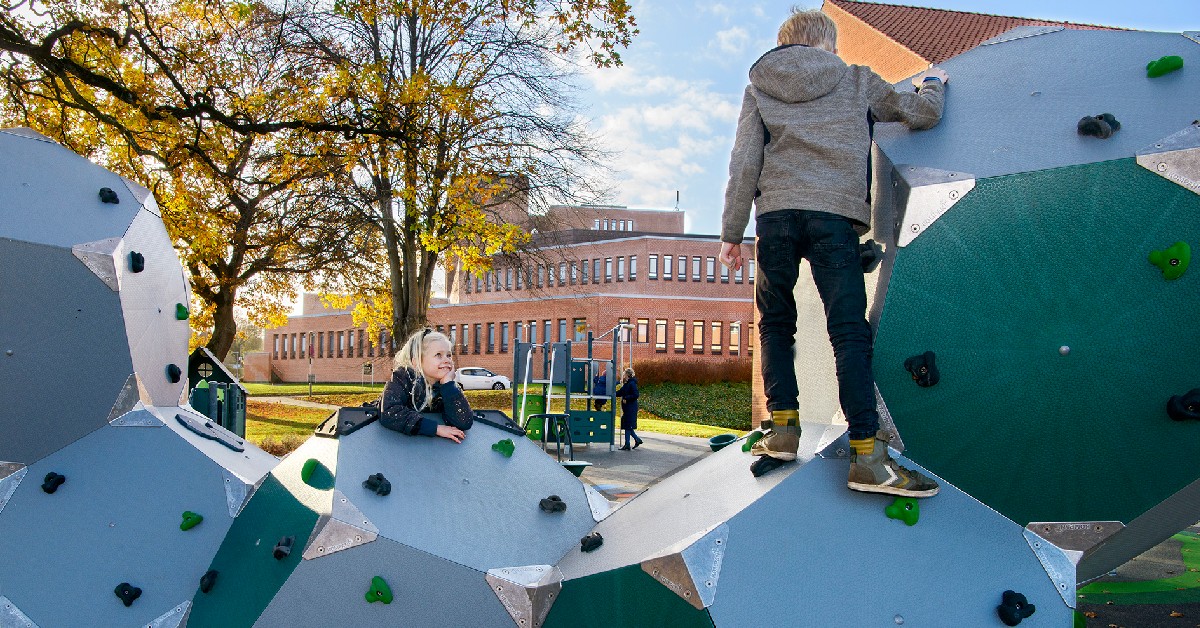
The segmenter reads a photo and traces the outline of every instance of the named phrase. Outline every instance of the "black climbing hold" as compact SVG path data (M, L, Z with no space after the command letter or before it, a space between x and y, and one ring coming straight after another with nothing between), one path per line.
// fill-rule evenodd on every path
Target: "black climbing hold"
M905 369L911 374L913 381L922 387L931 387L939 382L940 376L935 362L936 356L932 351L927 351L922 354L917 356L913 356L905 360L904 365Z
M1167 410L1169 417L1176 421L1191 420L1200 420L1200 388L1190 390L1186 394L1172 396L1167 403Z
M1000 619L1006 626L1016 626L1020 624L1022 620L1033 615L1036 609L1035 605L1029 603L1024 595L1010 590L1005 590L1002 595L1002 602L996 609Z
M759 477L785 464L785 461L774 458L770 456L762 455L751 465L750 469L754 477Z
M551 495L546 498L540 500L539 506L541 510L549 513L558 512L565 512L567 508L567 504L557 495Z
M49 494L53 494L64 482L65 484L66 477L55 472L49 472L45 477L42 486L42 490Z
M600 547L603 543L603 538L599 532L593 532L581 538L581 550L584 552L590 552Z
M166 368L167 379L172 383L178 383L181 378L182 372L180 367L174 364L169 364Z
M1077 131L1080 135L1093 136L1102 139L1106 139L1110 137L1120 129L1121 125L1111 113L1103 113L1095 116L1085 116L1081 118L1077 125Z
M102 187L99 191L99 198L103 203L114 204L119 204L120 202L119 198L115 191L107 187Z
M883 255L882 246L872 239L870 239L859 245L860 260L864 274L871 273L879 265Z
M139 273L143 271L145 266L145 260L143 255L135 251L131 251L129 255L130 261L130 268L133 273Z
M114 591L115 595L120 599L126 607L130 607L136 599L138 599L142 593L141 589L126 582L118 584Z
M290 555L295 538L294 536L286 536L281 538L274 548L273 555L276 560L284 560Z
M200 580L200 590L204 593L209 593L214 586L219 572L216 570L209 570L204 574Z
M377 473L370 476L362 483L363 487L376 493L381 496L385 496L389 494L391 489L391 483L384 477L382 473Z

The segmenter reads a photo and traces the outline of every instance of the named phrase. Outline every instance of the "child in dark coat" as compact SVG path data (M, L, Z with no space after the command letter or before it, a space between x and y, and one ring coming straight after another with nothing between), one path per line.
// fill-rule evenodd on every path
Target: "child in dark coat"
M625 436L624 446L619 449L628 451L641 445L643 441L636 435L639 391L635 371L631 368L626 368L623 373L620 384L620 388L615 393L616 397L620 398L621 410L621 421L620 426L624 432ZM630 444L631 437L634 443L631 449Z
M474 415L464 395L453 380L455 374L451 344L445 335L427 328L412 335L397 354L391 380L385 386L382 398L380 422L384 427L410 435L438 436L460 444L472 425ZM424 416L422 412L441 412L445 424Z

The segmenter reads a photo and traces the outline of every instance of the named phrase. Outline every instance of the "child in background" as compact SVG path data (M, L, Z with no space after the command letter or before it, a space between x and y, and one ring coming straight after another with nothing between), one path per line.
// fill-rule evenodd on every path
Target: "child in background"
M642 439L636 434L639 392L638 385L634 370L626 367L620 381L620 387L614 395L620 399L621 416L620 426L624 433L624 446L619 450L627 450L635 449L643 443ZM631 449L630 445L631 437L634 443Z
M380 422L384 427L410 435L438 436L460 444L472 425L474 415L464 395L453 379L455 373L451 343L445 335L427 328L410 336L396 356L391 380L385 386L382 397ZM445 424L423 416L422 412L441 412Z

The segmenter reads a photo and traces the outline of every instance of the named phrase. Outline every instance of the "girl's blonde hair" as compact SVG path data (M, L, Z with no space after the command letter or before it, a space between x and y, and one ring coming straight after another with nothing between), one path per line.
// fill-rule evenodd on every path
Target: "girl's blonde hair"
M836 48L837 34L837 27L833 20L819 9L803 10L798 7L793 7L792 13L783 23L779 29L777 37L778 45L798 44L808 46L821 48L832 51Z
M635 377L635 371L631 368L626 368L623 372L621 380L622 384L626 383L631 379Z
M395 357L394 364L394 369L405 368L412 369L415 373L414 385L410 393L414 409L423 410L428 406L432 398L432 382L427 381L422 368L424 353L431 344L439 341L444 342L453 348L447 336L430 328L426 328L411 334ZM423 398L417 399L417 381L421 382L424 392Z

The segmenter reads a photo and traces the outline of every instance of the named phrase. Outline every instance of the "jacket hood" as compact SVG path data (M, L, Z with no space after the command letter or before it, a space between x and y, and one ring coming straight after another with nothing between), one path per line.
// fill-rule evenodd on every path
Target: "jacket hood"
M831 93L849 68L838 56L822 49L799 45L789 45L776 48L766 53L750 68L750 82L755 88L776 99L788 103L807 102Z

